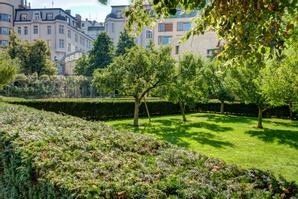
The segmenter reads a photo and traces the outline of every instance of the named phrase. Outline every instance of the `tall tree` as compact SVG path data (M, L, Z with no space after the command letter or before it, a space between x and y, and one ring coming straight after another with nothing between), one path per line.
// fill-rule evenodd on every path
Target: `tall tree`
M0 89L15 79L18 67L18 61L14 59L11 59L9 55L6 51L0 51L0 85Z
M93 73L96 69L108 67L107 66L112 62L113 58L113 54L114 50L113 43L109 37L106 33L100 33L94 43L93 48L90 52L89 55L89 65L86 71L86 76L92 76Z
M17 36L18 35L14 32L16 31L11 31L9 38L9 42L8 53L12 59L18 58L17 57L19 54L20 49L21 45L21 42Z
M122 55L123 55L130 49L136 45L133 37L129 36L129 35L125 29L124 31L120 33L120 36L119 41L117 45L116 54L117 56Z
M178 66L176 70L175 77L170 83L166 85L161 89L161 93L164 94L167 99L172 102L179 104L183 120L185 122L187 121L185 113L185 109L187 105L192 105L196 102L204 100L207 101L208 97L206 90L203 89L202 85L202 78L201 71L204 65L204 61L200 58L195 57L193 54L185 54L181 59Z
M134 126L139 126L139 109L142 101L147 94L154 89L171 81L174 73L175 61L171 56L171 48L160 48L159 50L153 49L145 49L140 46L135 46L124 56L116 57L110 65L106 68L97 70L94 74L93 84L100 91L111 92L116 90L122 94L128 96L133 96L135 100L134 117Z
M87 73L88 75L89 62L90 64L89 56L85 54L83 56L79 58L76 62L76 65L74 71L76 75L88 76Z

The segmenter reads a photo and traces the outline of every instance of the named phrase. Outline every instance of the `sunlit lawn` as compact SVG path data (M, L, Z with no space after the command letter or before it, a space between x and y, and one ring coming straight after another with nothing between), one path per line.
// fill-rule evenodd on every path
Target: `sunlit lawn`
M181 120L181 116L170 116L153 118L152 123L148 126L148 119L142 119L140 128L136 129L131 126L132 120L127 120L111 121L106 123L112 126L123 131L130 131L138 133L150 134L177 145L212 156L220 158L229 163L234 163L245 168L254 168L271 171L277 176L281 175L290 180L294 180L298 183L298 121L294 121L278 119L264 119L264 130L255 129L256 123L256 119L247 117L227 116L212 114L192 114L188 116L188 122L184 123Z

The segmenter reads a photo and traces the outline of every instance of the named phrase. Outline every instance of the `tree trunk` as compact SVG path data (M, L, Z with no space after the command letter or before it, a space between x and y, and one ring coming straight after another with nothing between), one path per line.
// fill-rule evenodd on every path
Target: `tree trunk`
M258 124L257 128L258 128L262 129L263 127L262 123L263 111L261 107L258 107Z
M138 123L139 118L139 114L140 100L137 98L135 98L135 103L134 118L134 123L133 123L135 127L138 127L139 125L139 121Z
M288 107L289 106L290 119L293 120L294 118L293 117L292 104L293 103L289 103Z
M179 105L180 103L180 108L183 119L184 122L188 121L186 119L185 111L185 107L184 103L180 102Z
M224 104L225 106L224 101L221 101L220 113L223 114L224 114Z

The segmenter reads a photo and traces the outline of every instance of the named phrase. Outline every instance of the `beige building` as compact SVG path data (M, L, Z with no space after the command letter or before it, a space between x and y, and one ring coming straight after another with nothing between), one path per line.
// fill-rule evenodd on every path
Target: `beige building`
M192 37L185 42L181 42L182 37L192 28L193 24L192 20L197 16L197 11L189 14L178 12L176 15L169 18L159 20L157 24L153 28L149 28L145 27L142 32L136 40L136 43L145 47L149 45L150 41L153 41L156 46L168 45L172 47L172 54L178 59L183 53L189 52L201 55L206 57L213 56L216 52L218 48L218 41L216 33L212 32L207 32L202 35ZM125 18L123 12L128 6L112 6L112 12L106 17L105 24L106 31L113 41L115 45L117 44L119 39L120 33L124 30L125 22Z
M13 27L15 12L16 9L25 7L24 6L24 1L22 0L0 0L0 47L4 47L8 46L9 42L9 33L10 31Z
M105 32L105 30L104 23L100 23L96 21L92 21L87 19L84 20L86 21L82 21L81 24L81 28L83 32L90 36L95 40L100 33Z

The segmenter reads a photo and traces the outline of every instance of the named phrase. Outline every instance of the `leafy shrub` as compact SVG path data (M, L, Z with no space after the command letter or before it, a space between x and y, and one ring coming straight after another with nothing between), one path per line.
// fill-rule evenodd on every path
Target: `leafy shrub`
M120 192L127 198L256 198L283 198L298 197L297 186L293 183L276 180L271 174L256 170L243 170L225 163L217 159L211 158L176 147L152 137L130 133L120 133L101 123L90 122L77 118L39 111L25 107L0 103L0 198L12 198L16 199L29 198L116 198Z
M51 111L57 113L63 113L91 120L104 120L124 118L133 118L134 101L129 99L127 100L117 100L117 98L113 100L107 100L95 99L91 100L87 99L58 99L28 100L9 100L10 103L20 104L36 108L42 110ZM180 114L180 109L179 105L169 102L156 99L158 100L151 100L147 102L150 114L153 116ZM258 110L256 105L252 104L229 103L225 105L225 110L227 114L231 114L249 116L258 116ZM220 112L220 102L211 102L206 104L196 104L195 106L186 108L186 112L190 113L193 112ZM271 117L273 116L283 118L289 118L289 108L285 106L269 109L264 112L264 117ZM145 117L147 114L144 103L140 106L140 116ZM298 117L296 113L296 120Z

